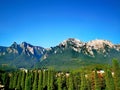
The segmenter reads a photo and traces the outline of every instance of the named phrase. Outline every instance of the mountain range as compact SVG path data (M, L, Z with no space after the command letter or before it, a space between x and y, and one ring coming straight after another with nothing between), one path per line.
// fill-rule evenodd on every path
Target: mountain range
M52 67L61 69L68 68L77 68L85 65L96 64L110 64L112 59L116 57L119 61L120 59L120 44L114 44L111 42L107 40L102 40L98 39L87 42L83 42L77 39L73 38L67 38L69 39L65 40L58 45L53 47L48 48L44 48L40 46L34 46L28 43L24 42L20 43L22 44L17 44L15 41L10 47L0 46L0 66L2 67L9 66L17 68L43 68Z

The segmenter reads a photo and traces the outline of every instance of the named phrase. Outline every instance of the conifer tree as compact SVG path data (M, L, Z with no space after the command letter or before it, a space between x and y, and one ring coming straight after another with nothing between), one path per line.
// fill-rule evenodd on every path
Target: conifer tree
M66 86L67 90L68 90L69 86L69 77L70 76L66 77Z
M75 89L75 90L79 90L80 86L80 73L79 72L75 72L73 76L75 76L73 78L73 82Z
M3 73L2 76L2 81L3 85L5 85L6 90L9 86L9 85L8 81L9 83L8 79L9 81L8 73Z
M48 71L43 70L43 80L42 85L44 90L47 86L48 78Z
M42 70L39 71L39 75L38 86L38 90L43 90L43 84L42 86L43 78L43 74Z
M2 82L5 86L7 79L7 75L8 74L4 73L2 75Z
M31 90L31 76L27 76L29 77L26 77L25 84L25 90Z
M37 81L38 83L37 79L38 81L38 73L39 72L35 71L34 80L33 85L33 89L31 90L37 90L37 85L38 87Z
M58 90L62 90L62 76L61 75L57 77Z
M89 79L86 79L87 83L87 90L91 90L91 83Z
M16 88L20 90L21 88L21 72L18 72L18 75L17 84Z
M25 90L32 90L32 86L31 88L32 83L32 79L31 74L30 76L28 72L25 79Z
M119 64L117 59L113 59L112 65L113 64L112 66L114 74L114 78L115 86L115 90L120 90L120 69Z
M51 73L50 79L51 77L50 82L50 86L51 90L55 89L54 88L54 70L52 68Z
M17 84L18 73L17 72L13 72L15 73L12 75L14 75L13 82L13 88L16 88Z
M10 75L9 85L9 89L13 89L13 77L14 79L13 74L12 72Z
M98 78L97 70L95 70L95 76L94 74L95 84L95 90L101 90L99 76Z
M50 73L52 72L48 71L48 79L47 86L47 90L51 90L50 87Z
M106 70L105 74L106 72L105 76L106 84L106 90L115 90L114 83L114 82L111 71L110 70Z
M47 90L53 90L53 85L54 79L53 81L54 77L53 74L54 76L53 71L54 70L49 70L48 73L48 81L47 86Z
M86 79L85 74L83 71L81 74L81 81L80 90L86 90L87 88L87 83Z
M74 90L73 85L73 78L72 73L70 73L69 80L69 85L68 90Z
M21 81L21 89L24 90L25 88L25 71L22 72Z

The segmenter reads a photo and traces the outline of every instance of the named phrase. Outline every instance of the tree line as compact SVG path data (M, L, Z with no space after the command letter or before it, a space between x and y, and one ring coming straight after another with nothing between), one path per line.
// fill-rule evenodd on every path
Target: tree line
M120 90L120 69L119 64L117 60L113 60L112 67L108 67L103 69L104 72L102 74L97 68L93 68L95 69L91 71L88 71L84 69L77 70L73 70L68 72L64 71L55 71L54 69L42 70L30 70L26 71L22 70L21 72L21 70L14 72L8 72L0 73L0 77L1 85L2 83L5 87L5 90Z

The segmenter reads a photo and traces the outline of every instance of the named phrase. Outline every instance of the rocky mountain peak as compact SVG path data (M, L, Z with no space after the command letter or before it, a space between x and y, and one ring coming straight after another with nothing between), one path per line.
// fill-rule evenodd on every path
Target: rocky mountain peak
M18 44L16 42L12 42L14 43L9 47L16 48L17 48Z
M28 43L24 42L23 41L20 45L20 46L25 47L27 47Z
M8 63L13 63L10 65L14 65L20 67L26 66L30 65L30 67L33 66L40 61L40 64L45 65L46 65L46 62L52 62L50 61L55 62L55 66L56 65L60 62L63 64L64 62L68 62L64 65L68 65L69 62L71 62L71 60L77 61L76 63L78 63L77 59L78 60L81 60L79 61L80 63L78 64L81 64L81 61L87 60L87 61L92 60L96 62L101 62L102 59L103 61L108 60L105 62L109 62L110 58L115 58L113 57L120 58L120 44L115 44L117 45L112 44L111 42L106 40L102 40L98 39L87 42L84 43L77 39L73 38L67 38L69 39L65 40L58 45L54 47L48 48L50 49L46 49L44 48L39 46L35 46L25 42L20 43L22 44L18 44L15 42L9 47L4 47L0 46L0 55L2 63L6 63L5 59L6 61L7 59ZM17 64L22 63L19 65ZM86 63L86 61L84 62ZM52 64L54 63L50 63ZM98 61L95 61L96 60Z
M110 41L97 39L95 40L89 41L87 44L88 47L91 47L95 49L104 49L106 45L107 46L110 48L114 48L114 43L113 45Z
M68 39L63 41L63 42L58 45L62 46L60 45L64 46L68 46L68 45L77 47L81 47L84 43L77 39L73 38L68 38Z

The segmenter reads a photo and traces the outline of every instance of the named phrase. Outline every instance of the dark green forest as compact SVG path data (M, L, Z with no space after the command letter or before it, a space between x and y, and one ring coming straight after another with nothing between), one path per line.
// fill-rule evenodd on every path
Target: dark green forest
M45 69L23 70L19 70L11 72L7 72L0 70L0 84L3 85L5 90L120 90L120 67L118 62L115 58L112 63L112 65L95 65L83 67L79 69L66 71L58 71L53 68Z

